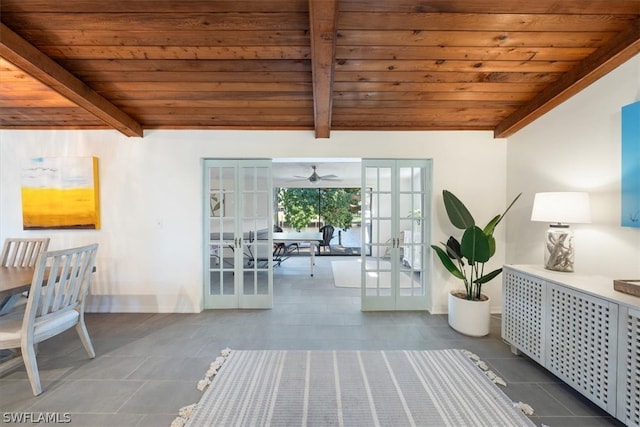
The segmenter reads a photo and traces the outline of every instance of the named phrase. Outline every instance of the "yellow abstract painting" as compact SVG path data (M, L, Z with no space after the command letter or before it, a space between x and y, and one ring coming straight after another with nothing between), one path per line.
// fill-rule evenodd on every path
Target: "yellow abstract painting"
M98 157L63 157L43 158L30 158L22 171L22 191L23 229L100 229L99 193L98 178Z

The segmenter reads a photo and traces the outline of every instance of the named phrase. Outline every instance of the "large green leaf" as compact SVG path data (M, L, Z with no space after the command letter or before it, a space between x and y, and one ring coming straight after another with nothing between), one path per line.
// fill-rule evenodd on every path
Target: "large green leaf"
M480 285L490 281L491 280L497 276L502 272L502 268L493 271L481 277L473 282L479 285Z
M448 243L441 242L447 253L450 259L455 259L459 263L458 266L460 269L464 268L465 263L463 259L463 255L461 253L460 249L460 245L455 238L451 237L447 242ZM452 244L453 241L453 246Z
M461 243L461 253L468 260L469 264L473 264L477 262L482 263L487 262L491 256L491 252L489 238L484 234L483 230L476 226L467 229L463 235Z
M500 221L501 219L501 215L496 215L483 229L484 233L488 236L492 236L496 226Z
M457 267L449 257L447 253L441 248L435 245L431 245L431 248L435 251L442 263L445 268L454 276L462 280L465 279L464 275Z
M446 244L443 243L450 257L450 258L454 258L459 259L462 257L460 250L460 244L455 237L451 236L450 237L447 241Z
M494 237L492 236L488 236L487 239L488 239L489 247L490 259L495 254L496 250L496 241Z
M447 190L443 190L443 198L446 211L450 221L456 228L464 230L475 225L475 220L469 211L461 201L452 193Z
M487 225L484 230L486 235L492 235L495 228L500 222L515 203L520 197L523 193L519 193L513 200L501 215L498 215L491 220Z

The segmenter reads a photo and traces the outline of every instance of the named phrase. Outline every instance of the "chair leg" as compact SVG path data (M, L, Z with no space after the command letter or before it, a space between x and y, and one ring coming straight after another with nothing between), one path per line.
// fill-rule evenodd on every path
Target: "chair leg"
M22 356L27 373L32 389L33 394L36 396L42 393L42 389L40 381L36 357L36 349L35 345L23 343L21 347Z
M95 351L92 344L91 340L85 325L83 316L81 315L80 319L76 325L76 330L83 345L90 358L95 358Z

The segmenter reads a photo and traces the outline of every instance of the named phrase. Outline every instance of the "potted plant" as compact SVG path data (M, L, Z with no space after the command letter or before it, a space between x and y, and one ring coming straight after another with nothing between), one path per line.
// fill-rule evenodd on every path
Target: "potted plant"
M485 274L484 269L485 265L496 252L496 243L493 234L496 227L521 195L517 195L511 203L501 215L497 215L482 229L477 225L472 215L462 202L450 191L443 190L443 199L448 218L453 226L464 231L460 240L451 236L446 243L441 243L442 247L437 245L431 245L445 268L455 277L463 281L465 287L464 291L452 291L448 297L448 313L450 327L464 334L474 336L483 336L489 334L490 314L490 302L488 297L482 293L482 285L490 281L502 272L502 267Z

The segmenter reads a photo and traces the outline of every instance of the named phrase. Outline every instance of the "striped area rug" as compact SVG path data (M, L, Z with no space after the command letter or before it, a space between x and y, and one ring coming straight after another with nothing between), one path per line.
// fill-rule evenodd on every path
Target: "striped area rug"
M470 353L462 350L432 350L428 351L232 351L215 376L200 401L185 418L186 426L363 426L506 426L535 426L484 373L469 357Z

